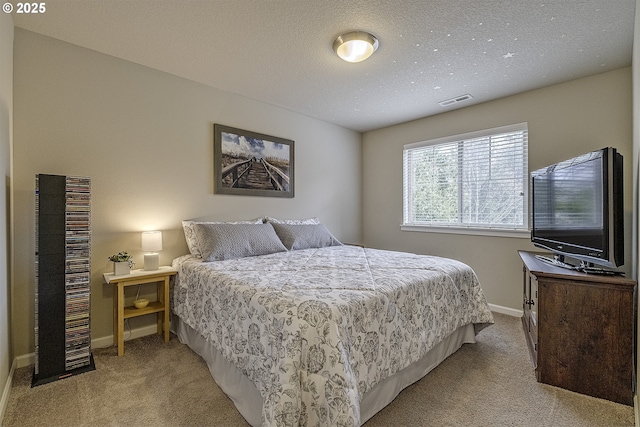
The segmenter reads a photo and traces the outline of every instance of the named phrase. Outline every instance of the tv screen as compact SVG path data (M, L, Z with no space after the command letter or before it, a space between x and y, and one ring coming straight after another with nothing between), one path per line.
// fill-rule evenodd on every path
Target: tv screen
M610 267L622 266L624 245L623 236L622 158L613 148L605 148L535 171L531 175L532 215L532 241L535 245L560 255L566 255L582 261L587 265L594 264Z

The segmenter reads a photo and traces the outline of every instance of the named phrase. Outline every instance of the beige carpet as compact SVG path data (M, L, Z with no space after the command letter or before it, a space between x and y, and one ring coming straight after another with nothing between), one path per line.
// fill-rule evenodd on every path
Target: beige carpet
M173 336L166 346L158 335L126 342L124 357L117 358L115 348L93 350L97 370L30 389L31 368L22 368L17 371L2 426L232 426L247 426L228 398L221 392L211 377L204 362ZM528 356L519 318L496 314L496 324L480 333L477 344L465 345L422 380L407 388L389 405L367 423L366 427L399 425L410 426L634 426L634 408L537 383Z

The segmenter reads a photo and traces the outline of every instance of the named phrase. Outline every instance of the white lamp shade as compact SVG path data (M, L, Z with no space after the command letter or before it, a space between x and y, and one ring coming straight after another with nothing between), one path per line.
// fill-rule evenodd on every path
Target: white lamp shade
M162 243L162 231L149 231L142 233L142 252L155 252L163 250Z

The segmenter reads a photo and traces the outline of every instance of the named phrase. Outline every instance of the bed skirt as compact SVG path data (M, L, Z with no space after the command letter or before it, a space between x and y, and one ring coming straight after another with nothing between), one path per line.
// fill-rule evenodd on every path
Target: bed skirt
M226 359L196 331L183 322L179 317L172 315L171 327L181 342L187 345L205 360L212 376L220 388L231 399L238 410L248 423L255 427L260 426L263 400L254 384L231 363ZM382 381L364 395L360 403L360 417L363 424L392 401L402 390L420 379L436 367L449 356L458 350L464 343L476 343L473 323L469 324L458 329L428 352L425 357L390 377Z

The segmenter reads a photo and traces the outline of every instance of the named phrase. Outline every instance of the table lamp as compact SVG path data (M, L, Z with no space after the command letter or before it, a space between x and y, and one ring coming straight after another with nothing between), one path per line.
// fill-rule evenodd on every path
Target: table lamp
M144 257L144 270L159 270L159 256L158 251L162 250L162 231L148 231L142 233L142 251L145 252Z

